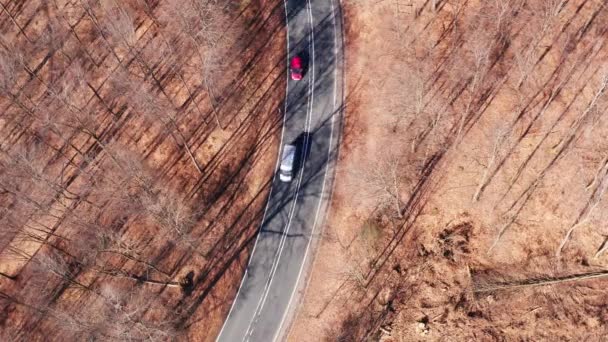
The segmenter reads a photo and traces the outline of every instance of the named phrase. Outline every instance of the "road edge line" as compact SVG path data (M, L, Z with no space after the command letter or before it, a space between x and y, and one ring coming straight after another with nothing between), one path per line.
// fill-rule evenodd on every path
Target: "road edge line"
M284 102L283 117L283 123L281 133L279 148L277 154L277 161L276 161L270 188L263 216L259 226L255 242L249 257L238 289L235 295L229 311L215 340L217 342L218 342L234 308L237 299L240 293L248 273L248 269L256 249L259 238L259 232L263 226L264 222L265 222L270 203L269 199L272 194L277 173L280 163L283 143L285 132L286 121L287 101ZM290 46L289 37L289 29L286 4L287 0L283 0L285 11L286 40L287 50L286 58L287 60L287 66L289 63ZM289 87L289 69L286 67L286 83L285 98L287 98Z
M299 306L307 291L313 266L317 259L319 244L322 243L322 236L327 224L327 218L331 210L331 206L334 190L334 183L337 170L337 165L339 154L339 148L341 140L341 134L344 122L346 84L345 71L346 60L345 56L344 19L342 15L342 0L331 0L332 8L337 1L338 8L336 12L339 13L341 58L336 65L340 66L336 70L340 70L341 78L341 105L336 111L334 99L334 112L332 115L332 124L337 121L338 131L335 138L336 142L335 151L329 154L335 154L333 169L329 181L330 186L329 194L326 201L324 202L325 210L318 235L314 236L314 226L311 236L311 241L307 249L304 260L286 310L281 321L279 328L272 341L283 340L290 335L292 325L297 319L301 312L295 309ZM287 322L287 324L284 324L289 313L290 309L296 311ZM312 247L313 253L308 261L308 251ZM296 301L297 305L291 306L294 297L298 297ZM304 274L304 281L300 284L300 278ZM339 111L339 120L334 120ZM303 292L298 296L294 296L298 292ZM334 19L334 26L338 23ZM322 203L320 203L318 208L320 209ZM336 17L334 12L334 18ZM336 78L335 82L338 82Z

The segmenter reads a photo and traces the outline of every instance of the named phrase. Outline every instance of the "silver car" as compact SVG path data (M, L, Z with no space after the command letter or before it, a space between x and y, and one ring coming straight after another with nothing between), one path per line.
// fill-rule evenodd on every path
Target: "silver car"
M293 175L294 162L295 160L296 146L290 144L284 145L283 152L281 158L279 177L282 182L288 182L292 181Z

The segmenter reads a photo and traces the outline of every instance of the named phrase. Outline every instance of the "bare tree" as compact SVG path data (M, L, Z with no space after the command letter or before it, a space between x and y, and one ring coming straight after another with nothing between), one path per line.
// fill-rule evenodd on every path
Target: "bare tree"
M54 250L50 250L49 252L45 252L37 253L34 259L32 259L35 270L39 273L46 273L57 277L71 286L83 290L92 291L90 285L84 283L79 280L77 272L78 267L74 263L70 263L67 259Z
M130 51L134 49L137 41L136 32L132 16L126 7L119 4L112 0L102 0L100 3L102 8L107 16L105 23L107 23L106 27L105 27L113 41L112 42L115 47L124 44L126 49Z
M178 54L182 54L190 48L190 45L181 46L175 47L181 39L179 33L175 35L171 35L174 33L169 28L173 27L174 17L168 19L168 22L162 23L156 15L147 0L139 1L143 4L144 10L154 22L159 30L159 34L163 41L163 45L159 48L156 49L161 58L167 61L173 71L174 70L187 92L190 99L194 106L199 118L205 120L205 116L200 109L191 86L188 83L182 73L182 67L177 58ZM169 4L172 10L179 12L184 11L185 9L177 10L183 6L189 7L190 2L186 2L185 4L175 6L175 8L170 5L176 5L172 3ZM213 113L218 127L222 128L217 112L214 109ZM181 47L181 51L176 51L180 47ZM178 15L178 19L183 18ZM189 24L185 23L186 27Z
M191 232L194 227L194 214L190 206L176 193L155 191L151 192L141 193L138 199L142 211L156 222L159 228L176 242L185 244L194 247L191 249L196 250L193 245L195 239L191 236Z
M19 30L19 31L27 41L31 44L33 43L28 36L21 25L18 22L15 18L13 14L8 10L4 4L0 3L0 7L2 8L2 12L7 14L11 21Z
M494 24L495 32L499 35L505 34L506 27L512 19L522 8L526 1L527 0L494 0L486 2L486 7L482 11L488 10L487 13L481 13L483 16L484 14L488 17L486 19Z
M219 127L223 129L218 113L217 105L216 84L221 74L225 69L222 61L228 54L228 49L234 42L228 38L238 35L230 30L234 27L225 15L225 9L230 3L221 4L220 2L199 0L178 1L174 0L168 4L160 15L160 20L176 22L193 46L201 63L200 72L201 79L209 97L215 119Z
M362 269L360 265L355 260L351 259L347 264L345 268L341 270L339 276L345 284L349 285L356 291L364 291L367 285L366 271Z
M392 212L399 218L403 217L404 204L402 198L409 184L404 160L395 152L388 152L376 158L370 163L360 169L353 171L351 175L356 181L356 183L367 196L376 200L379 207L390 207Z
M467 67L468 77L468 81L467 90L465 94L464 107L461 114L458 132L458 136L461 137L464 129L470 117L473 106L483 88L486 84L486 76L488 75L490 64L490 54L493 43L488 36L488 34L481 29L478 29L471 39L470 54L470 63Z
M533 71L535 67L538 57L538 53L536 49L531 47L523 49L517 49L515 52L515 65L519 76L516 82L516 88L520 89L523 84L529 77L533 76Z
M155 85L164 96L167 102L173 107L172 98L167 92L165 88L156 74L154 69L148 62L143 54L141 49L137 47L137 38L134 23L132 17L128 12L132 9L127 5L123 5L113 0L104 0L101 6L106 14L108 23L106 28L110 32L110 36L116 44L123 44L132 55L135 60L141 68L145 76L153 79Z
M26 147L18 144L14 151L7 151L0 149L0 159L6 162L3 166L8 174L12 177L38 183L40 186L44 186L58 194L62 194L69 199L79 199L80 195L68 189L67 185L61 183L61 180L51 179L46 171L48 150L43 149L42 145L35 145L30 147Z
M69 111L70 115L64 115L51 119L47 114L46 118L49 122L44 126L49 128L61 138L67 133L57 128L59 125L85 134L92 138L101 149L107 152L106 145L97 131L99 127L100 116L95 115L88 107L79 107L72 102L71 95L76 87L81 85L82 77L67 77L61 86L56 83L48 83L44 80L35 72L20 58L18 52L13 56L12 60L19 62L29 75L38 81L43 86L51 99L59 104L61 109ZM45 121L45 117L38 114L38 106L30 98L29 100L34 105L28 107L15 96L13 96L13 102L17 104L31 116L39 121ZM73 147L78 153L83 154L77 147ZM79 73L80 68L76 67L74 72ZM109 153L107 153L112 160L116 159Z
M165 341L169 339L173 339L179 334L173 327L174 322L168 319L160 319L148 320L145 315L146 312L151 311L169 312L168 308L164 307L155 297L152 293L137 288L126 289L106 284L100 288L100 294L104 301L105 309L102 313L102 320L108 323L106 327L108 333L113 336L124 339L129 339L153 341Z
M114 49L114 45L110 42L110 38L107 33L102 24L95 14L95 7L99 2L99 0L79 0L79 3L82 8L95 27L99 35L112 55L116 58L117 61L122 62L122 59L118 55Z
M605 166L599 171L601 180L595 183L595 186L590 197L585 206L578 216L576 220L567 231L558 248L555 254L559 257L563 249L571 237L575 229L589 222L602 200L605 192L608 187L608 168ZM600 254L599 251L596 256Z
M524 6L518 6L518 8L522 8L528 11L528 21L526 24L531 28L521 33L529 38L523 47L515 49L515 60L519 76L515 87L519 89L528 78L533 75L532 71L536 65L538 58L540 54L538 50L543 39L551 32L558 16L566 1L562 0L547 0L547 1L528 3Z
M473 291L477 293L492 292L504 290L520 290L525 288L541 286L553 285L571 282L576 282L608 277L608 271L595 271L597 272L592 272L577 274L572 274L560 276L549 276L532 278L507 282L489 283L484 284L480 282L474 285Z
M97 270L120 273L120 271L116 271L107 268L105 261L104 255L110 257L117 256L122 259L131 261L136 264L144 266L146 276L137 276L138 279L144 279L151 280L149 272L157 273L165 279L158 282L172 284L171 278L171 274L159 268L148 260L144 249L139 242L135 242L127 236L125 232L120 232L115 230L99 221L100 217L95 217L91 219L75 214L68 217L63 221L64 226L74 226L79 233L70 240L70 244L74 249L78 251L78 258L83 265L92 266ZM122 271L122 275L128 274Z
M178 122L177 111L168 103L159 99L153 94L138 82L132 79L125 73L119 73L114 78L114 83L118 84L128 91L130 98L130 103L139 113L152 122L159 122L171 133L179 147L184 149L193 165L199 173L202 173L202 169L197 160L188 143L188 140L180 128Z
M420 115L424 113L430 101L427 96L429 92L425 83L426 79L426 75L422 69L414 67L400 74L396 77L391 77L383 81L382 90L385 94L390 111L396 118L393 128L394 131L404 120L404 126L408 127L412 121L417 119ZM399 95L395 96L393 93L395 89L399 89Z
M489 140L493 140L492 148L487 158L487 162L483 164L484 170L478 184L478 186L472 198L474 202L478 201L480 196L489 183L491 174L494 173L498 162L502 160L506 142L510 133L509 127L499 127L491 132Z
M12 95L12 89L15 84L17 80L18 72L20 68L20 64L18 60L17 61L18 56L10 53L4 49L0 49L0 91L5 95L9 94Z

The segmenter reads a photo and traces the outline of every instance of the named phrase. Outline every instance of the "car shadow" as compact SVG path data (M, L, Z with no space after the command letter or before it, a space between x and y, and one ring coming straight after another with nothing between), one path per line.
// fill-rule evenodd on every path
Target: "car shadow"
M294 161L294 174L297 174L303 166L305 162L308 158L310 153L311 147L311 140L312 134L308 132L303 132L294 139L293 143L296 147L296 158Z
M297 56L300 56L302 60L302 77L304 77L307 75L309 67L310 61L310 55L308 51L304 50L297 53Z

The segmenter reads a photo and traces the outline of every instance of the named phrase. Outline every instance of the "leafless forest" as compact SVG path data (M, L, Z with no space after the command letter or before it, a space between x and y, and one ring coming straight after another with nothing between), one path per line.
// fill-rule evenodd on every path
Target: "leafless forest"
M197 341L213 339L240 278L242 261L247 257L249 243L258 223L267 192L280 116L277 107L284 91L282 9L267 1L158 0L2 0L0 8L0 341L62 340L167 340L190 337Z
M608 264L606 233L608 170L607 155L608 111L608 7L601 0L411 0L377 1L344 1L347 32L347 67L349 90L345 130L332 213L299 320L291 333L294 342L316 330L311 340L419 341L604 340L608 324L605 268Z

